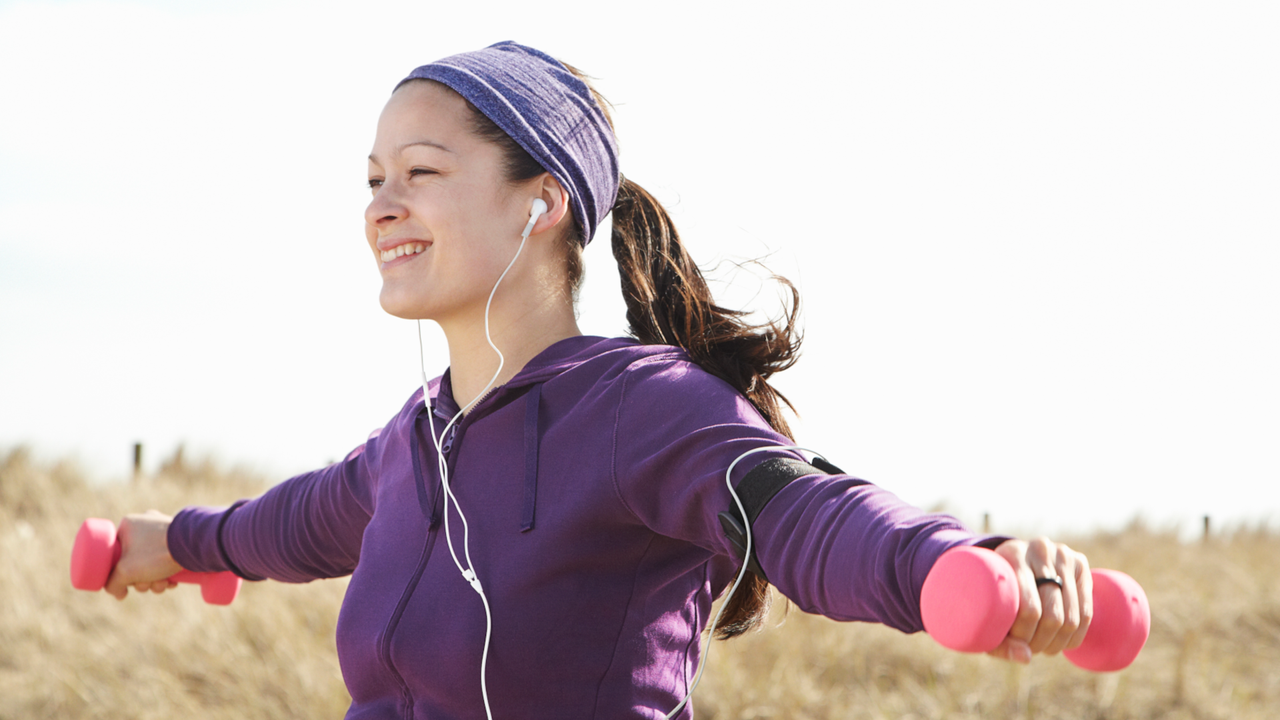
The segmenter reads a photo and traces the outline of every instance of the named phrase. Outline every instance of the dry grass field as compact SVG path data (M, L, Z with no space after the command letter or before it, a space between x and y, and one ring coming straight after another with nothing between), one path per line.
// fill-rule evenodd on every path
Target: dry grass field
M1238 528L1192 544L1136 524L1122 533L1071 539L1097 566L1124 569L1144 584L1151 601L1154 625L1148 646L1131 669L1098 676L1076 669L1061 658L1039 658L1027 668L945 651L923 635L905 636L879 626L840 624L777 606L768 631L716 645L694 704L699 718L810 718L1173 718L1272 719L1280 715L1280 536L1273 531ZM111 518L154 507L171 513L186 504L219 504L262 491L263 480L201 464L168 463L160 472L132 484L90 485L70 464L42 465L21 450L0 454L0 718L340 718L349 702L336 662L334 628L345 582L327 581L297 587L275 583L248 583L232 607L206 606L190 585L160 596L132 596L122 604L104 594L74 591L68 581L68 560L74 532L87 515Z

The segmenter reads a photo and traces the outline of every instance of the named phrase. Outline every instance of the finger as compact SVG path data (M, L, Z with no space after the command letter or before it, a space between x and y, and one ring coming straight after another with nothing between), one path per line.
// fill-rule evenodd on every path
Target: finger
M1075 580L1079 605L1079 625L1066 645L1065 649L1073 649L1081 645L1090 627L1094 611L1093 603L1092 572L1087 557L1079 553L1077 560Z
M1065 621L1064 596L1055 583L1042 583L1036 585L1036 590L1041 606L1040 616L1029 644L1033 653L1045 652L1056 639ZM1035 578L1056 578L1057 573L1054 567L1048 566L1035 570Z
M1051 588L1058 594L1061 604L1063 621L1056 635L1042 651L1047 654L1056 654L1065 649L1076 633L1080 620L1078 577L1078 554L1066 545L1057 544L1055 570L1062 583L1061 590L1052 585L1045 585L1042 589L1047 590Z
M1047 652L1057 638L1065 620L1065 611L1062 593L1055 584L1044 584L1039 587L1039 594L1041 598L1042 612L1034 634L1029 643L1033 653L1042 653Z
M1041 615L1029 643L1033 653L1046 652L1053 646L1066 621L1066 606L1064 594L1056 583L1037 583L1037 595L1041 601ZM1037 579L1053 578L1062 581L1059 568L1066 559L1062 547L1042 536L1028 544L1028 563ZM1074 579L1074 571L1066 577Z
M1013 569L1017 581L1019 596L1019 608L1013 624L1008 634L1012 638L1029 644L1033 638L1040 620L1041 610L1041 599L1035 584L1035 576L1028 562L1028 555L1031 551L1029 544L1022 541L1008 541L997 547L996 551L1009 562Z

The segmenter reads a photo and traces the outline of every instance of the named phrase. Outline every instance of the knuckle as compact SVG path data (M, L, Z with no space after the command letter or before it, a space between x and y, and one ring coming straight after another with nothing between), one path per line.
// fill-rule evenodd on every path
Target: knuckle
M1026 545L1024 541L1013 539L1000 544L996 549L997 554L1001 555L1012 562L1024 554Z
M1072 635L1079 629L1080 621L1079 614L1073 612L1066 615L1059 629L1060 633L1068 635Z
M1033 627L1040 622L1042 615L1042 609L1039 602L1023 602L1016 617L1018 623Z
M1077 566L1083 570L1087 574L1090 569L1090 564L1086 555L1082 553L1076 553L1076 558Z
M1071 562L1076 554L1069 546L1060 543L1056 545L1056 559L1060 562Z
M1092 622L1094 614L1092 607L1087 605L1081 608L1079 615L1079 622L1078 627L1088 627Z

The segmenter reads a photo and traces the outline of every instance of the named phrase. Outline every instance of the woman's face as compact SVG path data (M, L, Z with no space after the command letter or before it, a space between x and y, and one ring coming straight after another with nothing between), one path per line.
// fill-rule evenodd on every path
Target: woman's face
M497 279L517 249L533 195L510 186L503 177L501 152L495 145L476 138L471 131L471 112L464 99L434 82L410 82L394 93L380 116L367 172L373 197L365 213L367 239L384 280L379 302L388 313L403 318L433 319L443 323L455 319L470 320L481 310ZM518 282L516 267L502 283Z

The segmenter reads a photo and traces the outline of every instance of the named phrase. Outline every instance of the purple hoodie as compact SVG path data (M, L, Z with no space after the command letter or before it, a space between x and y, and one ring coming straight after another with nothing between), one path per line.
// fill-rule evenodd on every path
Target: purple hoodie
M729 463L750 448L791 442L771 429L744 397L694 364L678 347L638 345L634 340L575 337L553 344L473 408L443 442L452 488L469 522L470 554L494 615L486 681L494 718L661 718L683 698L697 666L712 600L732 579L739 563L716 515L733 505L724 480ZM427 412L417 391L387 426L338 464L290 479L256 499L224 509L191 507L179 512L169 531L170 552L183 567L198 571L232 570L246 578L300 582L352 574L336 630L340 665L353 701L347 718L485 718L479 677L486 624L484 606L454 565L443 534L443 497L431 432L439 433L458 410L447 374L431 383L434 411ZM919 591L936 558L950 547L982 541L950 517L923 513L881 489L846 476L811 475L787 484L766 506L753 525L757 556L771 582L802 609L841 620L877 621L910 633L921 629ZM734 469L734 485L754 466L785 451L752 454ZM450 531L457 554L462 555L462 521L450 507Z

